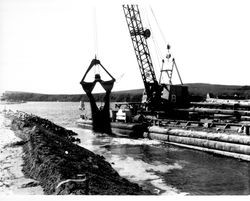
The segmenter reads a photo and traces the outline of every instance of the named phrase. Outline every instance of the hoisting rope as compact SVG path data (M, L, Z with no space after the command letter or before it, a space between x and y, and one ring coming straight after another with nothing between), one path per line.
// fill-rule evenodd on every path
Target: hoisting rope
M94 43L95 59L97 59L98 55L98 32L97 17L96 8L94 5L93 10L93 33L94 31L93 38L94 42L93 45ZM100 69L98 65L95 65L94 68L94 73L97 74L97 73L100 74Z
M151 36L154 46L154 48L156 56L157 61L159 66L160 66L161 62L159 61L163 59L163 55L161 51L160 50L159 46L156 40L155 39L153 30L151 26L149 18L148 19L147 9L144 9L144 16L147 16L145 17L146 19L147 25L149 28L151 32Z
M96 7L93 7L93 29L94 35L93 33L94 41L94 45L95 57L98 57L98 37L97 32L98 34L97 25L97 20L96 11Z
M169 62L171 55L169 52L170 47L166 40L165 35L164 35L162 30L157 19L155 14L151 6L150 5L150 9L156 23L160 32L162 38L168 50L167 56L166 57L168 62ZM172 84L172 77L174 69L176 69L179 79L181 83L182 84L183 84L179 71L174 58L172 60L172 64L170 73L169 73L166 71L169 78L169 83ZM164 63L164 60L161 61L163 61L162 63L162 67L161 74L162 72ZM161 80L162 74L160 76L159 82L161 82Z
M150 9L155 20L157 25L162 37L166 47L167 47L168 44L162 30L161 29L156 17L153 10L151 6L150 5Z

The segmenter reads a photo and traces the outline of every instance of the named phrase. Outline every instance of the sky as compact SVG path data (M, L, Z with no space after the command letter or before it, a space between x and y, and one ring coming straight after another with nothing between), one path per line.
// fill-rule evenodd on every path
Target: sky
M143 84L122 8L122 4L138 3L143 19L144 28L151 27L152 37L148 40L150 51L154 60L154 67L158 78L161 65L156 58L156 51L153 45L156 40L162 55L166 55L166 43L171 44L171 52L175 59L184 83L195 83L200 82L205 83L235 85L250 85L249 73L250 65L250 30L249 26L250 16L248 0L164 0L132 1L110 0L101 1L69 0L0 0L0 92L8 90L55 94L79 94L84 93L79 83L91 61L96 55L103 65L117 80L114 87L113 91L143 88ZM94 72L103 73L97 67ZM174 83L180 84L175 77ZM102 91L97 86L96 92ZM151 8L157 20L154 19Z

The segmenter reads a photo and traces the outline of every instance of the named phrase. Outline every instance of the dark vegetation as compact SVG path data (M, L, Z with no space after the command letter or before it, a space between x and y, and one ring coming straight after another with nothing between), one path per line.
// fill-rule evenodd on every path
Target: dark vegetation
M214 97L230 99L234 98L243 99L250 99L250 86L225 85L206 84L200 83L193 83L189 84L184 84L189 87L189 92L191 97L190 101L200 101L205 99L207 93L211 93ZM80 100L84 101L88 101L88 97L84 94L70 94L58 95L42 94L22 92L14 92L8 91L3 94L1 99L9 101L62 101L79 102ZM140 102L142 97L143 89L136 89L134 90L128 90L124 91L112 92L110 98L112 102ZM102 101L104 97L104 93L98 93L93 95L97 101Z
M24 92L19 92L7 91L2 95L1 100L12 101L50 101L71 102L78 102L82 100L83 101L89 101L89 100L86 94L62 94L64 95L57 94L59 95L51 94L43 94ZM136 102L141 101L142 93L143 93L143 89L138 89L134 90L128 90L124 91L112 92L110 96L110 100L114 102ZM105 94L101 93L97 93L93 95L97 101L102 101L105 95Z
M24 152L23 161L24 159L23 171L26 176L37 180L44 190L45 194L55 194L66 195L70 194L77 195L132 195L141 195L150 194L150 192L143 190L140 186L121 177L119 175L105 159L104 157L96 154L76 144L77 138L73 137L76 134L72 131L68 130L56 125L49 121L33 115L32 116L25 113L15 113L6 116L12 119L11 127L17 136L21 138L24 143L19 144L23 147ZM37 183L26 184L29 185L37 185Z
M195 96L205 98L207 93L210 93L213 97L225 99L250 99L250 86L230 85L225 85L211 84L197 83L194 83L190 84L186 84L189 88L189 92L191 96L195 97Z

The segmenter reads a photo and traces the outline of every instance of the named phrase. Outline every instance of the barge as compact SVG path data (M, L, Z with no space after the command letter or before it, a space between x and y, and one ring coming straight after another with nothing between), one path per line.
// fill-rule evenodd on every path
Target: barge
M121 108L117 111L112 111L112 121L111 123L112 135L117 137L138 138L147 138L161 141L165 143L207 152L214 154L237 158L241 160L250 161L250 144L249 125L248 123L216 122L212 120L196 121L187 120L165 119L152 118L139 116L131 116L132 112L127 109ZM92 129L92 120L80 118L76 123L80 127L86 129ZM126 105L125 103L120 105Z
M112 132L111 135L119 137L125 137L134 138L138 138L143 137L143 133L147 131L147 125L143 123L129 123L115 122L111 122L111 128ZM75 123L80 127L86 129L91 129L93 128L92 124L92 120L84 119L80 119Z

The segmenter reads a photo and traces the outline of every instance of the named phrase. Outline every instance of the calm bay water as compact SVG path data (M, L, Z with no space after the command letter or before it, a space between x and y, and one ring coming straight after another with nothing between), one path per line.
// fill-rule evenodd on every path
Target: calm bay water
M104 156L109 163L118 171L120 175L130 180L138 183L151 190L163 195L178 194L205 195L250 195L250 163L234 159L210 154L194 150L168 145L159 141L144 139L135 140L126 138L114 138L104 135L98 135L89 130L78 128L75 123L82 112L78 108L80 103L70 102L29 102L24 104L0 105L0 111L5 107L7 109L25 111L25 112L32 113L52 121L59 125L66 127L76 132L81 140L80 145L96 153ZM90 107L86 104L87 109Z

